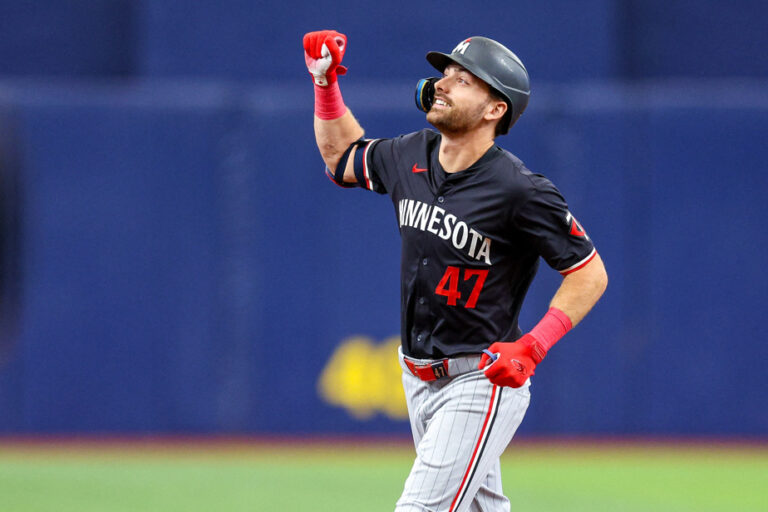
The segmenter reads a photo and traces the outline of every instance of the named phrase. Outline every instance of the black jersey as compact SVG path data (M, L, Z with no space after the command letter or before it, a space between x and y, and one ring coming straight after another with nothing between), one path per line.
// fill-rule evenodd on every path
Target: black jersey
M391 197L395 208L402 242L401 263L401 334L404 354L419 358L438 358L480 352L496 341L513 341L521 335L518 318L524 297L537 270L539 255L553 268L564 274L577 270L596 255L593 244L581 226L571 214L563 197L551 182L541 175L530 172L517 157L495 145L468 169L454 173L446 173L439 163L438 154L441 136L432 130L425 130L391 139L374 139L357 148L355 159L355 175L360 186Z

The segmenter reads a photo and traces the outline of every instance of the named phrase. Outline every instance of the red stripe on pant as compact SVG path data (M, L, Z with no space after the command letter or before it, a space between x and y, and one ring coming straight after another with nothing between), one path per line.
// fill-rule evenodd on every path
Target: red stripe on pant
M460 502L460 498L465 488L465 484L468 485L468 480L473 468L474 462L479 452L489 424L494 408L496 395L498 387L494 385L493 388L488 410L480 433L472 455L458 491L451 504L449 512L454 512L455 508Z

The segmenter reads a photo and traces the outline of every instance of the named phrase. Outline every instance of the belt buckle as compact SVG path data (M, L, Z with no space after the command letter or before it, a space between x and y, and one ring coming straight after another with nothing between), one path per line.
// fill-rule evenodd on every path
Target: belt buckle
M433 381L448 376L448 359L443 359L432 363L422 364L417 364L406 359L407 366L409 367L414 375L423 381Z
M443 359L443 360L433 363L430 366L434 375L436 380L444 377L448 376L448 368L447 359Z

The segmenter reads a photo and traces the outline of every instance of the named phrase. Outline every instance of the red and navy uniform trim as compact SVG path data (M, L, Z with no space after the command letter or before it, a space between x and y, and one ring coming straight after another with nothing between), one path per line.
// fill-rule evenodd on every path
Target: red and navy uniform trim
M495 422L500 405L503 388L494 384L488 410L476 444L468 465L463 477L462 481L449 509L449 512L454 512L459 506L466 495L471 482L475 476L477 468L482 457Z
M593 248L590 254L586 257L580 261L569 267L563 270L559 270L560 274L564 276L574 272L584 267L597 255L597 251Z

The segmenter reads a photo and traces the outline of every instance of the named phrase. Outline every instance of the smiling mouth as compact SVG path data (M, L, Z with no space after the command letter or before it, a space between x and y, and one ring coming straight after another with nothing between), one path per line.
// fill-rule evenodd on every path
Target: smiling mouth
M445 108L450 107L450 105L445 99L441 98L435 98L435 100L433 104L435 106L439 106Z

